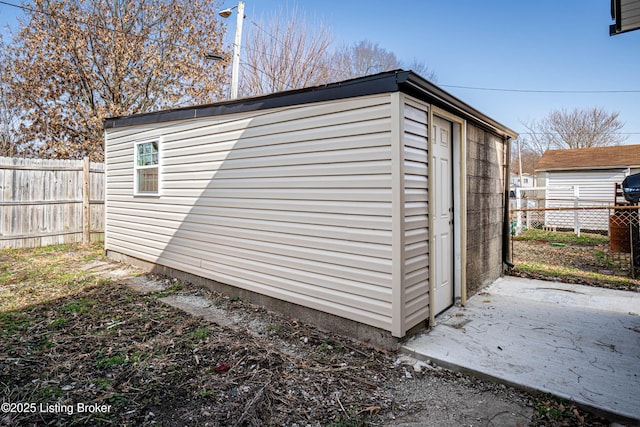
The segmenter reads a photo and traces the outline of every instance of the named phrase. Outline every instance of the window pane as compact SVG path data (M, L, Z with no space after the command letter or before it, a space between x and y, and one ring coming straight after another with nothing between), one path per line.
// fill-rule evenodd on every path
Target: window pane
M142 160L142 156L144 152L144 145L146 144L139 144L138 146L137 144L136 162L138 166L139 166L143 165Z
M158 168L150 168L148 169L142 169L137 171L138 185L138 192L143 193L158 193Z
M158 164L158 147L157 142L150 142L146 143L138 144L137 149L137 157L136 162L137 166L152 166Z

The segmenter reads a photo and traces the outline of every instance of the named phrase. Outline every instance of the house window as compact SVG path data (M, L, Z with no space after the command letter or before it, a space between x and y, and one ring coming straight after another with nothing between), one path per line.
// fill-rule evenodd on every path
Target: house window
M159 194L159 141L154 141L140 142L135 144L135 194Z

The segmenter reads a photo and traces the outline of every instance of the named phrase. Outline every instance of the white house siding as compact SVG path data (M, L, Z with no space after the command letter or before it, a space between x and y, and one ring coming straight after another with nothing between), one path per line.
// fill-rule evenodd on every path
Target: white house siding
M392 201L390 95L377 95L358 98L178 122L106 130L107 155L106 249L319 310L387 330L391 330L392 318ZM135 142L160 136L160 167L161 195L157 197L133 197L133 146ZM409 203L412 209L421 209L424 197L418 190ZM411 161L409 179L423 171L420 161ZM409 295L422 301L425 296L409 287ZM419 237L409 251L419 250ZM406 232L413 237L413 229Z
M546 174L547 181L546 194L546 207L571 207L575 205L574 187L578 187L579 198L578 203L579 207L606 206L614 204L614 185L623 181L626 175L626 169L619 168L617 169L609 169L581 171L551 171ZM609 225L608 210L588 210L583 212L578 212L581 229L592 230L607 230ZM545 215L545 225L550 226L573 229L575 222L575 211L547 211Z
M428 318L429 270L428 200L428 107L409 98L404 98L403 148L404 152L404 244L405 248L404 259L404 320L407 330Z

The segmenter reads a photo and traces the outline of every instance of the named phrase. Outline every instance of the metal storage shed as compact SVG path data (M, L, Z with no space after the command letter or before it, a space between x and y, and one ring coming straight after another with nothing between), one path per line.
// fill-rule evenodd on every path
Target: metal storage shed
M165 273L184 275L309 320L362 337L404 337L409 330L433 320L435 315L501 275L507 248L503 241L508 205L508 146L515 133L412 72L398 70L327 85L214 104L105 120L106 176L106 209L105 248L111 257L156 268Z

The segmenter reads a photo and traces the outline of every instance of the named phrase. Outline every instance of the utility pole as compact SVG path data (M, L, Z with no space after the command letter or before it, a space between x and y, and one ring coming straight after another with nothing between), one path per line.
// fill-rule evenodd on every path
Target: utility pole
M231 91L230 98L235 100L238 96L239 73L240 57L240 52L242 36L242 28L244 16L244 2L239 0L237 7L237 14L234 45L232 64L232 70Z
M517 140L518 144L518 151L519 171L519 184L522 189L523 186L523 182L522 173L523 173L522 169L522 165L521 146L521 139L520 136Z

